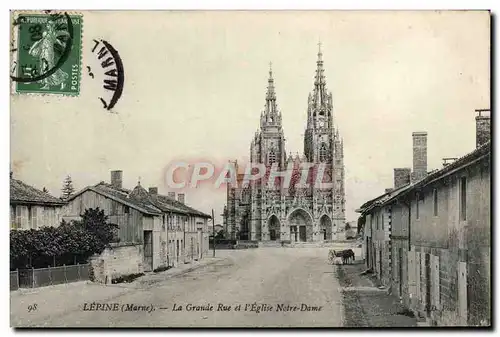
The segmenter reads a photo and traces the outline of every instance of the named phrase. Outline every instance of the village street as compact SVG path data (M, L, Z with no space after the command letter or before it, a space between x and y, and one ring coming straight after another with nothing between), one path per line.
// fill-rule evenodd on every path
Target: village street
M342 326L341 296L334 266L327 264L327 248L262 248L245 250L225 250L217 251L218 260L214 263L181 275L162 280L158 277L147 282L106 286L85 284L62 286L64 290L40 303L34 303L46 290L40 289L34 294L11 295L11 326L38 326L53 327L70 326L93 327L241 327L277 326L282 327L313 327ZM87 311L93 302L113 304L118 303L120 311ZM152 312L138 311L121 312L122 305L152 306L156 309ZM187 311L189 306L204 306L213 305L213 311ZM282 305L284 310L297 306L296 311L277 311L277 305ZM259 311L254 303L268 306ZM27 306L37 304L36 310L29 311ZM173 306L183 307L183 311L173 311ZM218 311L219 304L223 305L228 311ZM241 311L236 311L235 307L241 303ZM306 311L315 307L318 311Z

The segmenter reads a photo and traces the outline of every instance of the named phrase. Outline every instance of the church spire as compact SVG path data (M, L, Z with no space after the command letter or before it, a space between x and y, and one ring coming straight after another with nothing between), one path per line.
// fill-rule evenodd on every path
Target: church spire
M324 74L323 61L322 56L323 56L321 48L321 41L318 44L318 51L317 67L315 77L314 88L314 92L313 96L315 101L315 106L318 107L328 103L327 100L328 98L326 90L326 82Z
M274 81L272 71L272 62L270 62L269 65L269 74L268 85L267 89L266 100L267 102L272 101L276 101L276 97L274 85Z
M276 100L276 95L275 91L273 74L272 69L272 64L270 61L269 68L269 73L268 84L267 88L265 109L261 116L261 127L263 128L270 125L281 125L281 115L278 110Z

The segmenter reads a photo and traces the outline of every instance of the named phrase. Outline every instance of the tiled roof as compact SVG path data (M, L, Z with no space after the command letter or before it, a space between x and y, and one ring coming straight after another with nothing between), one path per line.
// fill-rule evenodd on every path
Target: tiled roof
M473 151L459 158L452 163L446 166L441 169L433 171L433 172L421 180L417 182L415 187L422 187L435 180L443 177L452 171L461 167L466 166L473 163L477 159L484 157L489 156L491 152L491 142L489 141L484 144Z
M26 184L19 180L14 179L10 179L10 198L11 202L13 201L30 203L37 204L42 204L63 205L65 202L51 195Z
M431 171L427 176L416 182L402 187L382 195L363 204L356 212L364 213L372 208L386 204L394 200L396 197L401 196L417 188L420 188L425 186L431 182L442 178L449 173L463 166L469 165L477 159L490 155L491 151L491 141L487 142L473 151L456 160L452 163L440 169Z
M72 196L70 200L87 190L93 190L94 192L102 194L124 204L134 208L144 213L149 214L157 215L163 212L173 212L187 215L191 215L203 217L210 217L210 216L199 211L169 197L162 195L154 195L149 193L140 185L136 186L132 191L127 189L116 187L104 182L101 182L94 186L90 186Z
M157 200L161 202L163 204L169 207L172 207L186 214L198 216L206 218L211 218L211 216L195 209L167 196L161 195L157 195Z
M117 188L108 183L101 182L93 187L97 190L114 196L126 204L131 204L140 210L148 214L160 214L161 210L156 207L149 201L134 193L135 189L132 191L125 189L121 188Z

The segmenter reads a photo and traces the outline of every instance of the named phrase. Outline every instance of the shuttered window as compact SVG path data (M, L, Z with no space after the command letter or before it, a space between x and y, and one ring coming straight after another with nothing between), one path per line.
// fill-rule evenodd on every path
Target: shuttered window
M29 207L30 221L30 228L34 229L38 229L38 207L34 206L35 207Z
M464 221L467 219L466 214L467 194L467 181L466 177L462 177L461 179L460 177L459 194L459 205L460 219Z
M436 188L434 188L433 191L433 212L434 216L437 216L438 214L438 192Z

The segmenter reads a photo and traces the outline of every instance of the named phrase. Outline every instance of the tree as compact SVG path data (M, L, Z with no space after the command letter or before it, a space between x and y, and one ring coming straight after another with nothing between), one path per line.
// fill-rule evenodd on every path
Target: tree
M66 199L74 193L75 189L74 189L71 176L68 175L65 179L63 183L62 192L62 199Z
M92 250L100 252L106 247L109 243L118 241L117 240L115 235L119 225L108 223L108 218L105 214L104 211L98 208L94 209L90 208L85 210L81 216L82 220L73 222L75 225L80 227L91 234L94 238L92 244L95 244L95 246Z
M349 223L347 221L345 225L345 230L348 231L351 227Z
M223 230L221 230L217 232L215 236L216 239L219 240L224 239L225 237L225 231Z
M364 233L364 228L366 220L365 215L364 217L363 215L358 218L357 234L361 234Z

